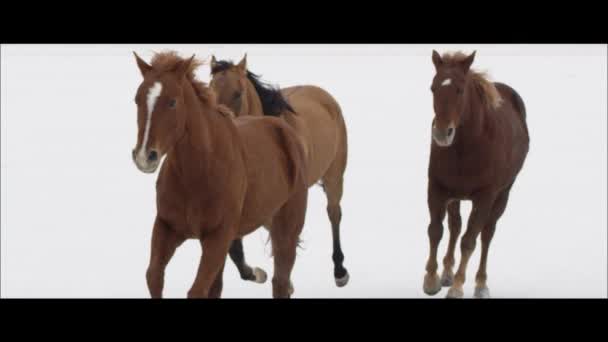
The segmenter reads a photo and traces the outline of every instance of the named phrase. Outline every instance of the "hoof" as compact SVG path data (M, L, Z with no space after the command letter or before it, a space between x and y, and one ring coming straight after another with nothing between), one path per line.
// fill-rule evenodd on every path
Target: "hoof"
M253 271L254 279L255 277L254 282L259 283L265 283L267 279L267 275L265 271L260 268L256 267L255 267Z
M440 280L437 274L436 273L431 275L430 274L426 274L424 278L423 291L428 295L434 295L438 293L441 289L441 285Z
M474 293L474 298L485 299L486 299L490 298L490 294L489 289L488 287L476 287Z
M449 287L453 285L454 277L454 275L452 271L445 269L444 270L441 277L441 285L444 287Z
M339 278L335 278L336 285L339 287L343 287L348 284L349 279L349 275L347 271L346 273L343 277Z
M446 298L454 299L458 299L463 297L464 294L462 289L453 287L451 287L448 292Z
M288 293L291 298L292 294L293 296L294 290L293 284L290 279L289 284Z

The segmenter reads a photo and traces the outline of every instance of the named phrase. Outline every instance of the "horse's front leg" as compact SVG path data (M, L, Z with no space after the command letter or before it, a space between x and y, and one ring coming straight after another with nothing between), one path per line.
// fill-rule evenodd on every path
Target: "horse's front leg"
M450 288L447 295L448 298L459 298L463 297L463 288L468 262L475 248L477 237L486 225L494 203L496 198L495 193L487 191L476 194L472 200L473 203L468 222L467 229L461 240L461 259L460 264L454 278L454 282Z
M434 295L441 290L441 282L437 270L438 269L437 256L438 246L443 234L443 221L445 217L448 197L441 188L437 187L433 182L429 180L427 200L430 216L430 221L427 232L430 244L429 256L426 265L426 274L423 283L423 291L429 295Z
M161 298L164 282L164 272L177 247L182 244L185 239L177 234L161 219L156 217L153 228L151 246L151 255L149 265L146 274L147 284L152 298Z
M188 294L188 298L209 298L211 288L218 276L221 276L221 272L224 266L233 237L227 229L220 228L200 241L203 250L196 278Z

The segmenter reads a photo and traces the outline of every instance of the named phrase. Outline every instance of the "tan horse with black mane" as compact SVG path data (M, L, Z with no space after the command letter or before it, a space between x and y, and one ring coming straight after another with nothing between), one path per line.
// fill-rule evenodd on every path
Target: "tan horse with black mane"
M157 181L157 212L152 235L150 263L146 274L150 295L155 298L162 296L165 269L176 249L185 239L199 239L203 250L197 275L187 297L220 297L222 289L222 276L226 258L232 241L248 234L268 222L274 258L273 297L290 297L290 275L295 261L298 238L304 224L308 188L303 146L292 128L279 118L267 117L244 117L234 119L228 109L216 103L215 94L194 76L194 70L201 64L193 58L183 59L172 52L156 54L149 65L135 54L143 79L135 98L138 109L138 138L133 153L133 159L138 169L146 173L154 172L166 154Z
M444 286L451 286L447 294L449 298L462 298L467 265L475 247L477 237L481 234L481 259L476 278L475 298L489 298L486 268L489 245L494 234L497 222L505 210L511 189L528 153L529 139L524 102L515 90L505 84L489 82L484 74L470 70L475 54L467 55L459 53L440 55L434 50L432 58L436 71L431 87L435 115L432 126L432 138L428 177L428 203L431 221L428 227L430 251L423 288L426 294L434 295ZM472 200L472 208L466 231L461 240L461 261L455 276L451 268L455 265L454 255L455 245L461 231L460 200ZM443 221L447 211L450 234L448 249L443 261L444 268L441 280L437 273L437 248L443 233Z
M212 79L209 86L217 93L220 103L229 107L238 116L277 116L294 128L304 145L308 172L307 185L311 186L320 182L327 196L327 213L332 225L334 275L337 286L341 287L347 284L350 276L343 265L344 257L340 242L341 200L343 192L343 178L347 161L347 131L340 107L334 98L324 90L315 86L298 86L276 89L262 82L257 75L247 70L246 54L236 66L230 61L218 61L212 56L211 67ZM253 269L246 264L241 239L234 241L230 251L230 256L237 267L243 279L263 282L265 273L259 268Z

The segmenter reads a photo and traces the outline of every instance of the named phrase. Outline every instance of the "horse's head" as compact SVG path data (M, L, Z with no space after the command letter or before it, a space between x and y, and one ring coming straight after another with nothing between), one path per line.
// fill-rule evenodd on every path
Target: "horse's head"
M209 85L212 90L216 93L218 102L228 107L237 115L241 112L241 108L244 98L246 89L247 71L246 60L247 54L243 58L237 65L224 61L218 62L212 55L211 66L211 72L212 78Z
M182 60L169 70L158 70L147 63L134 53L139 68L144 79L138 88L135 98L137 106L137 114L138 130L137 143L132 152L132 158L139 170L146 173L153 173L159 165L161 159L174 144L184 131L186 117L183 90L184 81L194 57L194 55L189 59Z
M456 131L461 123L461 116L463 109L466 86L466 76L473 62L475 56L475 52L468 56L457 55L443 58L433 49L432 60L436 69L436 73L432 81L431 90L433 94L433 103L435 115L432 128L432 136L435 143L439 146L445 147L451 145L456 134Z

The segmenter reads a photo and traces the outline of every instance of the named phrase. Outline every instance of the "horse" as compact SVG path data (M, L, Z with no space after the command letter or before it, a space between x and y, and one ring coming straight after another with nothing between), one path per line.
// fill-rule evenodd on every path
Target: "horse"
M194 70L203 63L193 56L186 60L173 51L155 53L149 65L134 52L138 67L143 77L136 94L138 132L136 145L132 152L133 162L142 173L154 173L165 156L156 181L156 203L157 211L152 231L150 259L146 274L147 285L152 298L162 298L165 269L177 248L187 239L198 239L203 249L196 277L188 293L188 298L220 298L222 290L222 276L227 255L232 241L252 232L267 222L274 255L273 298L288 298L292 293L290 275L295 262L297 243L304 224L308 192L304 148L293 129L282 120L271 117L251 117L235 118L231 111L218 103L213 92L195 76Z
M238 65L226 60L217 61L214 55L211 60L211 77L210 86L216 93L220 103L229 107L238 117L247 116L277 116L294 128L305 147L308 175L307 184L311 186L320 183L327 197L327 213L332 227L334 275L336 285L341 288L348 283L349 274L344 265L344 257L340 240L340 225L342 212L340 204L343 192L343 180L347 162L347 132L341 108L337 102L328 92L316 86L302 85L277 89L261 81L259 76L248 70L247 65L246 53ZM265 272L259 268L251 268L245 261L242 240L234 240L230 253L231 258L237 267L242 279L263 282Z
M476 244L477 237L481 234L481 259L476 278L474 298L490 298L486 269L489 246L495 231L497 222L504 212L509 198L509 194L526 158L529 147L529 137L526 119L526 110L523 100L515 90L506 84L489 81L486 74L470 69L477 51L469 55L460 52L440 54L433 50L432 59L436 72L432 82L434 117L432 121L432 137L428 173L428 188L427 199L430 216L428 231L430 250L423 285L424 293L434 296L444 286L450 286L447 298L463 298L463 287L468 262ZM465 232L461 240L461 260L455 276L452 269L455 263L454 251L461 229L460 203L463 199L472 201L472 209ZM437 273L437 248L443 233L443 221L447 212L450 235L447 252L443 260L444 269L440 279Z

